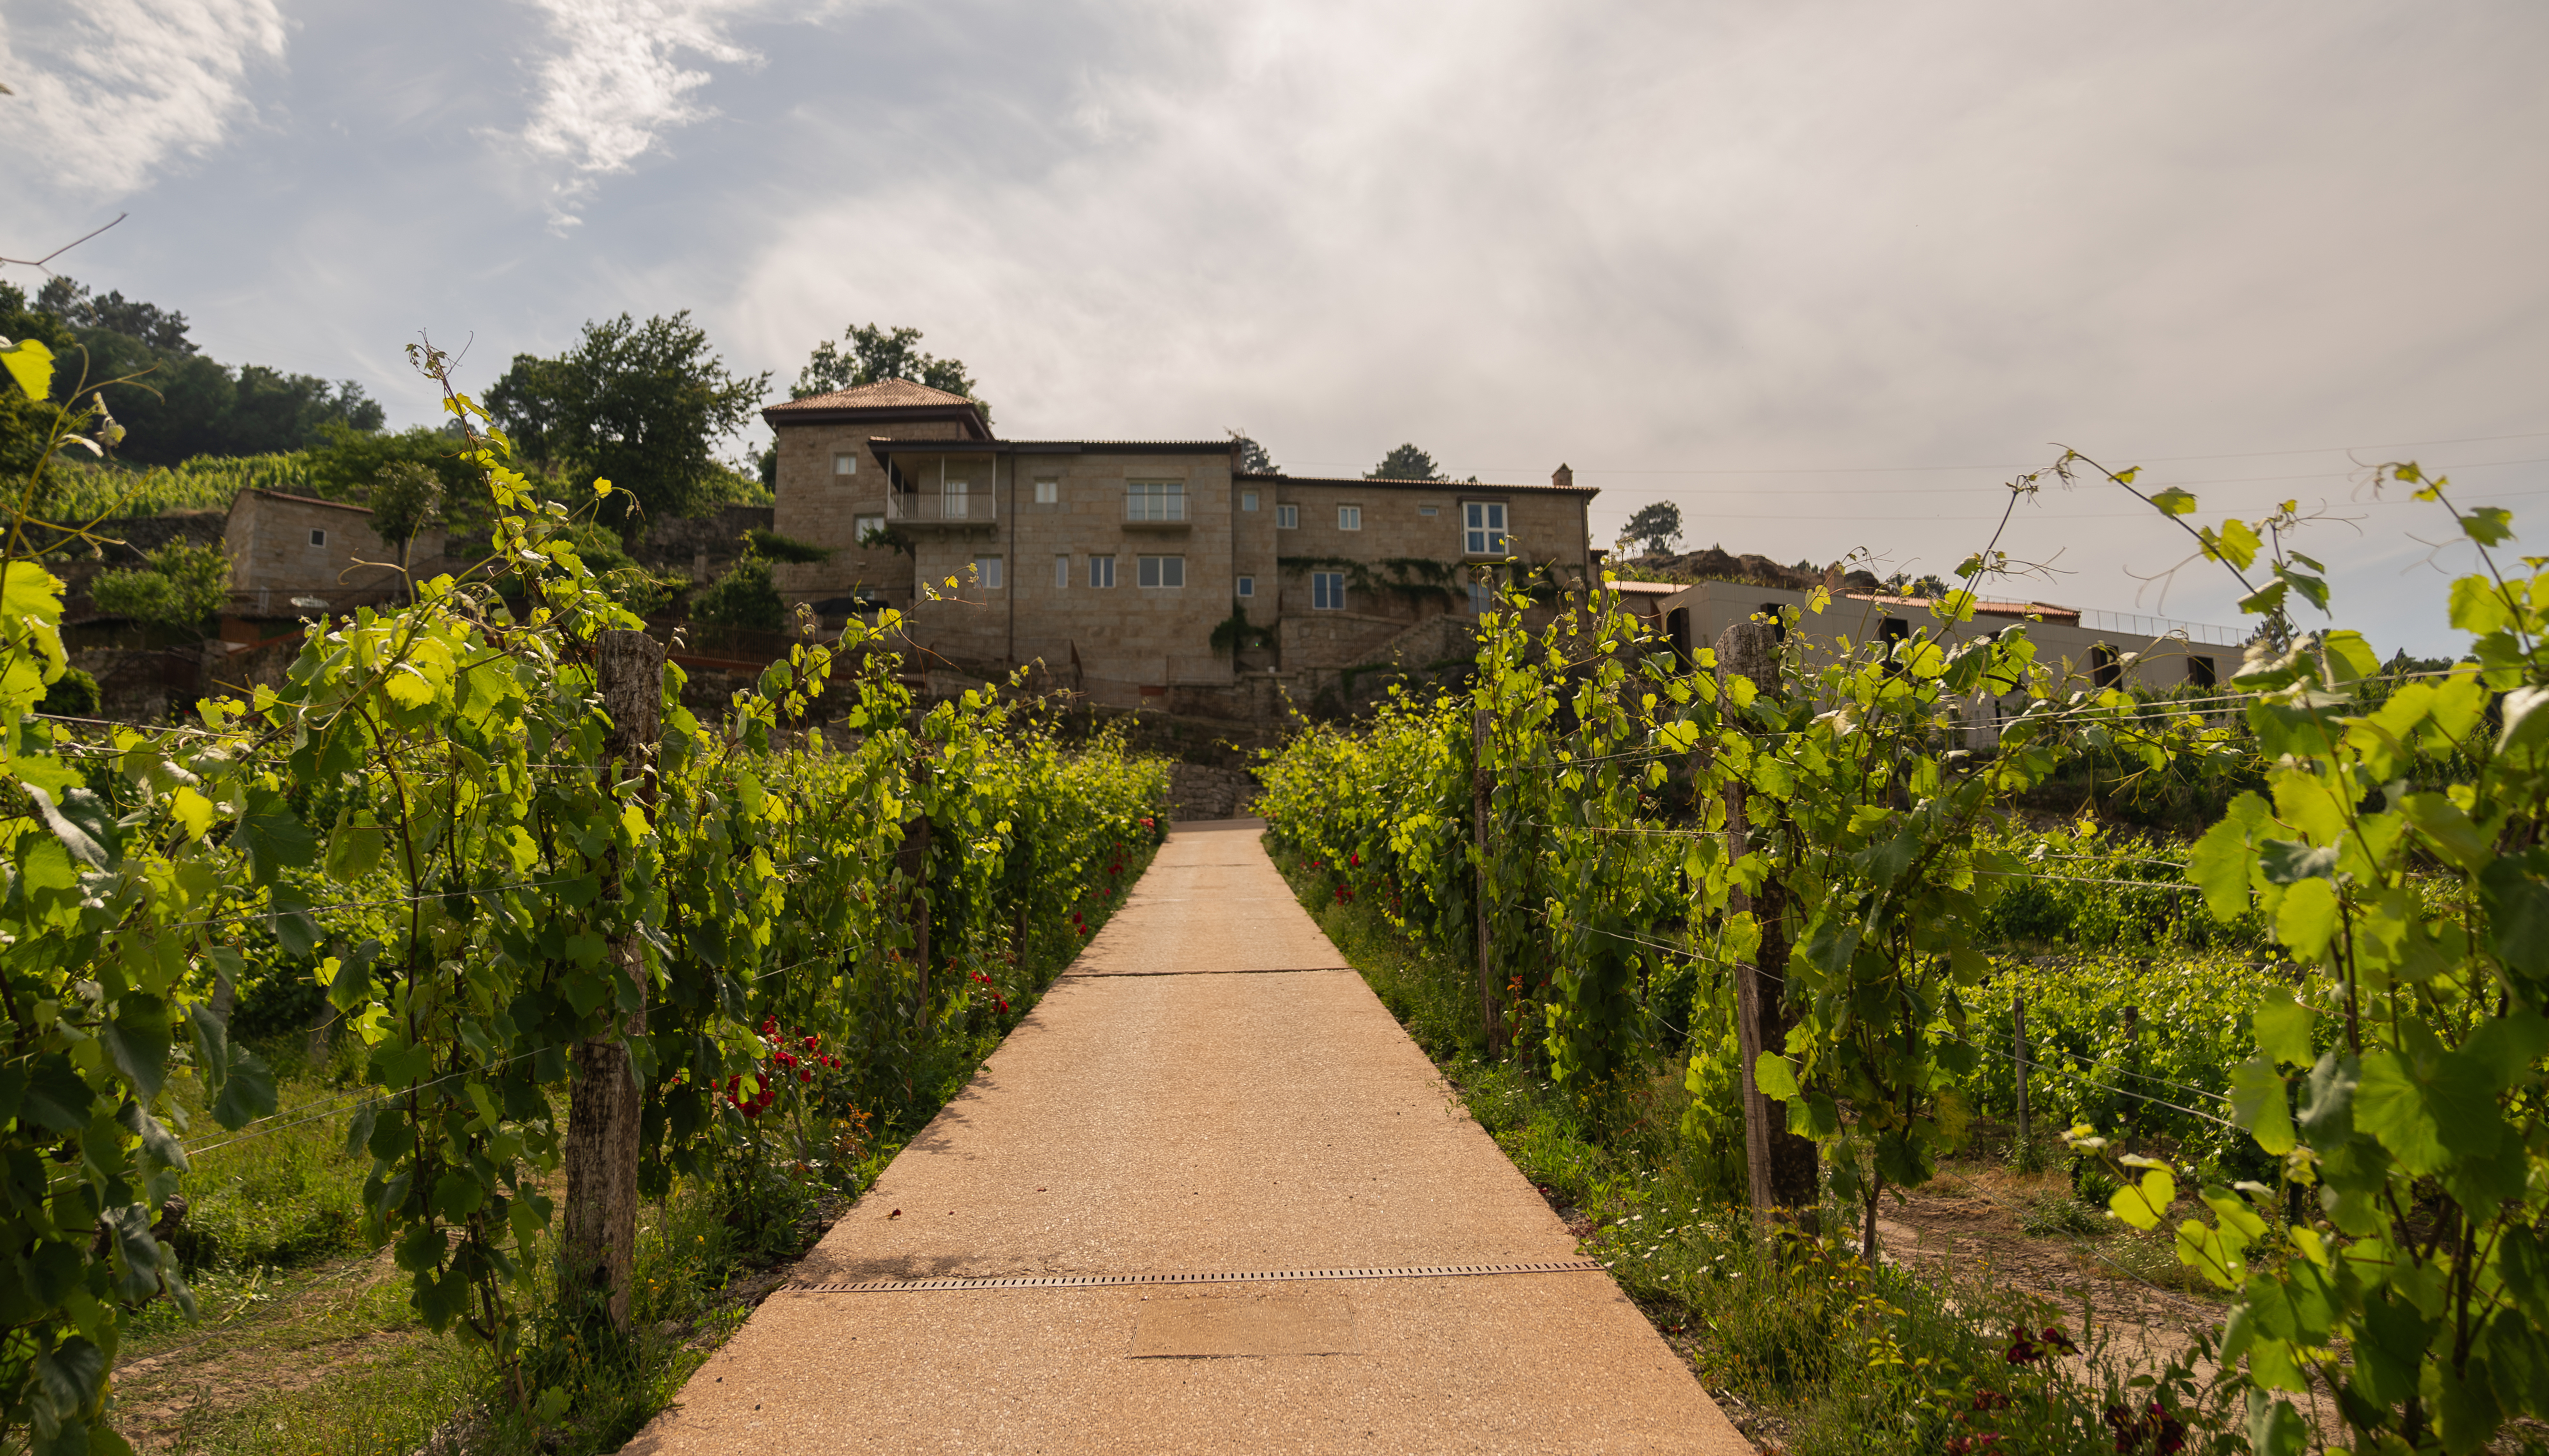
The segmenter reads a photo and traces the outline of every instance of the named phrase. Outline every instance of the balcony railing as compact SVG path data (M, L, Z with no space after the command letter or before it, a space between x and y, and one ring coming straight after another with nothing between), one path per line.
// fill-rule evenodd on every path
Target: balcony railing
M954 527L989 526L996 521L996 498L991 491L973 492L969 489L943 489L932 487L914 491L891 493L887 499L887 514L890 525L924 527Z
M2091 631L2125 633L2157 638L2183 632L2190 643L2223 647L2242 646L2254 632L2253 628L2233 628L2161 617L2093 609L2081 612L2080 626Z

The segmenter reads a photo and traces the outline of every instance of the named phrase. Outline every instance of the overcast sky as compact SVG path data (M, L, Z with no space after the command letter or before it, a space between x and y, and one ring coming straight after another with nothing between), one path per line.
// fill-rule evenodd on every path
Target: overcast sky
M2411 455L2522 517L2549 498L2549 9L2535 3L2144 5L1052 0L916 4L733 0L0 0L0 254L31 258L127 211L129 221L56 262L81 280L185 311L212 355L360 381L404 424L434 415L400 347L425 329L483 386L516 351L556 351L592 317L692 310L729 362L787 386L815 342L853 322L911 323L969 367L1010 436L1200 438L1244 426L1292 474L1356 474L1410 439L1462 476L1540 482L1562 460L1595 487L1597 538L1651 500L1678 501L1690 543L1822 562L1864 548L1892 567L1944 572L1987 537L2010 473L2049 461L2056 440L2199 494L2209 518L2293 498L2354 519L2313 527L2306 546L2336 568L2341 614L2385 648L2450 649L2427 545L2452 533L2433 507L2367 498L2363 466ZM2218 568L2145 589L2184 541L2112 489L2049 494L2023 509L2006 546L2068 572L2032 590L2046 600L2234 622Z

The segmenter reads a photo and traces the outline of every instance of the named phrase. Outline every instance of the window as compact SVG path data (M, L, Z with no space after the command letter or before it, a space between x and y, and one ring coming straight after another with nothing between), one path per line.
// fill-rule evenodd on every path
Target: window
M1774 640L1784 643L1786 631L1783 607L1775 601L1766 601L1759 604L1755 615L1773 627ZM1890 626L1886 630L1890 639L1898 635Z
M1180 481L1127 481L1127 521L1180 521L1185 519L1184 482Z
M1054 559L1055 571L1055 585L1058 590L1068 590L1071 573L1071 557L1067 554L1057 554Z
M942 518L949 521L970 519L970 481L965 479L947 479L942 482Z
M1295 529L1298 524L1298 507L1292 504L1278 504L1276 511L1278 529Z
M309 544L314 547L325 547L327 543L327 533L325 529L313 528L309 530Z
M1345 605L1345 576L1343 572L1312 572L1313 609L1343 609Z
M882 536L886 528L886 517L881 514L858 514L853 517L853 537L855 542L862 547L870 545L873 539Z
M1180 555L1157 556L1145 555L1138 558L1138 585L1145 588L1181 588L1184 584L1184 558Z
M1439 514L1439 505L1425 504L1418 507L1419 516L1432 517Z
M1259 493L1252 492L1242 492L1240 498L1241 503L1240 507L1243 511L1254 512L1259 509Z
M1470 584L1467 589L1470 613L1474 616L1481 616L1495 607L1495 593L1492 586L1483 582Z
M1115 558L1111 555L1091 555L1088 559L1088 585L1092 588L1112 588L1115 584Z
M1039 478L1034 481L1034 502L1040 504L1051 504L1059 502L1059 480L1052 478Z
M1238 576L1235 581L1235 595L1240 598L1252 598L1255 594L1255 585L1253 576Z
M986 592L994 592L1002 589L1002 558L998 556L981 556L974 559L974 566L978 584Z
M1501 556L1507 554L1506 507L1503 502L1463 501L1464 553L1475 556Z
M1352 531L1360 530L1362 525L1362 508L1358 505L1339 505L1338 510L1338 529Z
M854 452L843 451L834 453L832 458L833 474L837 479L856 476L858 460Z
M2210 688L2217 685L2217 660L2211 656L2189 656L2187 683L2198 688Z
M2101 644L2093 647L2091 651L2092 679L2094 685L2102 690L2120 685L2123 674L2118 654L2112 647Z

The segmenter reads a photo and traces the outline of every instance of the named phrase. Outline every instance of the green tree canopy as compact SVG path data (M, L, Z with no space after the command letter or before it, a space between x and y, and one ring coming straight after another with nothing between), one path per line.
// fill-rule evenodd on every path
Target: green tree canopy
M1265 446L1242 430L1234 429L1227 431L1239 451L1238 469L1244 473L1273 475L1281 473Z
M732 375L710 347L705 331L683 312L638 322L629 316L586 324L578 345L553 359L517 354L508 373L488 389L484 403L513 440L520 458L539 468L610 480L622 494L607 503L605 518L633 539L647 517L697 514L732 492L735 473L715 458L713 444L744 429L768 390L770 375Z
M417 466L431 472L438 483L440 500L454 503L471 500L484 493L475 489L478 467L461 457L467 443L454 433L425 425L395 432L363 432L338 423L322 428L319 441L310 450L311 489L328 499L379 505L371 497L376 486L399 466Z
M51 401L30 400L17 388L0 386L0 471L21 480L33 472L61 409ZM23 290L0 281L0 336L12 342L33 339L57 355L77 349L77 339L66 323L31 306Z
M404 563L408 547L419 531L438 518L443 487L440 477L429 466L413 461L396 461L383 468L372 482L366 496L375 532L385 544L399 548Z
M981 407L988 421L991 410L975 394L976 385L960 360L936 358L917 347L923 335L919 328L904 326L882 328L872 323L847 327L840 345L828 339L818 343L790 393L794 400L891 379L914 382L966 398Z
M195 351L183 315L113 293L97 299L71 279L56 276L41 292L35 307L69 329L72 354L54 374L54 400L64 405L96 388L92 382L139 374L140 379L101 390L110 410L128 430L121 456L136 463L169 465L200 455L230 456L286 452L311 446L330 423L368 432L382 427L385 412L355 381L330 382L251 364L233 369Z
M1412 443L1403 443L1388 452L1381 462L1363 477L1369 480L1445 481L1449 479L1432 456Z
M1643 543L1648 555L1661 555L1666 553L1682 533L1681 515L1677 504L1669 501L1657 501L1639 508L1630 518L1617 539L1622 544Z

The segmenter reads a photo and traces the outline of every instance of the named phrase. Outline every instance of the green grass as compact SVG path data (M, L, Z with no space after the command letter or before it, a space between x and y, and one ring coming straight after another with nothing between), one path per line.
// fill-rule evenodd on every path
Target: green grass
M2104 1414L2111 1402L2148 1403L2150 1389L2126 1390L2121 1360L2093 1307L2080 1322L2004 1284L1935 1281L1891 1265L1867 1266L1850 1244L1784 1231L1768 1242L1755 1238L1748 1212L1734 1206L1722 1155L1683 1131L1691 1100L1678 1065L1661 1061L1586 1096L1560 1088L1517 1064L1485 1061L1469 968L1400 935L1369 904L1333 902L1326 883L1278 850L1274 857L1323 930L1460 1092L1471 1114L1533 1183L1580 1222L1585 1244L1753 1438L1795 1456L1854 1456L1858 1453L2117 1452L2118 1441ZM2014 1336L2061 1325L2087 1359L2011 1361ZM2185 1372L2159 1372L2174 1408L2195 1409L2199 1396ZM1851 1221L1826 1209L1825 1228L1848 1228ZM2067 1208L2046 1216L2067 1225L2080 1217Z

